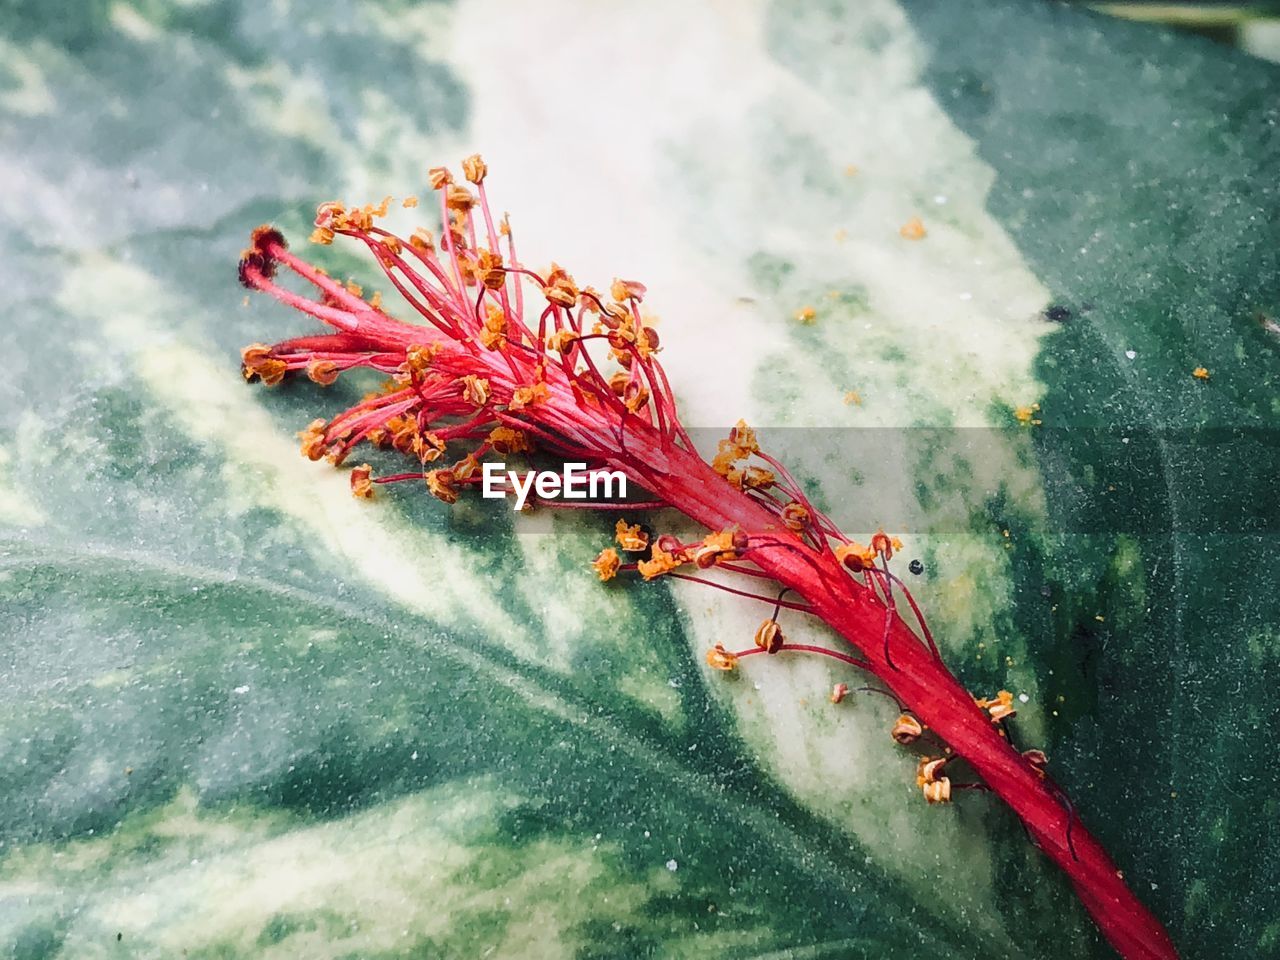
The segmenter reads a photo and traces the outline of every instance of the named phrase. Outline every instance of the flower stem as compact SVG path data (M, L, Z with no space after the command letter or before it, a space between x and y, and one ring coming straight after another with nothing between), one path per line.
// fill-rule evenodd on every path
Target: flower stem
M282 236L269 226L257 229L240 263L240 280L338 331L244 348L243 373L271 385L301 371L323 385L359 366L393 375L386 387L327 423L318 420L302 433L304 455L341 462L360 441L389 446L420 459L424 469L375 479L368 464L351 470L352 493L370 498L375 484L421 479L435 496L450 504L476 480L480 459L490 452L539 448L559 457L623 473L652 499L617 509L672 507L712 532L700 545L659 537L648 559L626 565L651 580L689 563L776 581L805 602L772 599L713 582L723 590L775 604L752 653L787 650L825 655L874 674L904 709L904 744L919 736L922 724L983 778L981 784L955 784L956 789L991 790L1019 816L1033 840L1065 873L1108 941L1128 960L1177 960L1168 934L1125 884L1123 874L1079 821L1070 802L1042 768L1012 746L1003 725L1009 704L978 703L946 667L918 606L887 563L901 544L881 531L867 549L849 540L810 500L787 468L761 450L750 428L739 422L710 463L698 453L681 423L670 384L656 356L659 338L638 310L646 288L634 281L614 280L611 302L554 265L545 278L520 265L505 217L496 228L482 184L488 169L477 156L462 163L479 200L440 167L429 172L440 195L443 259L425 230L406 240L372 224L387 206L350 209L334 202L320 206L313 240L329 244L337 234L361 241L374 253L389 280L427 325L398 321L351 285L343 285L289 252ZM783 642L775 614L784 607L817 616L848 644L850 652ZM547 302L532 327L525 322L523 285L533 281ZM460 461L434 470L425 467L459 439L476 444ZM294 292L274 279L282 266L320 291L316 299ZM946 778L921 781L930 803L949 801L952 784ZM624 567L611 547L592 564L603 580ZM894 584L909 604L921 632L913 630L896 610ZM717 646L713 666L731 670L738 656ZM472 210L478 203L489 248L480 250ZM591 351L605 349L618 369L607 377ZM929 777L939 776L948 759L928 763ZM639 533L620 522L629 541Z

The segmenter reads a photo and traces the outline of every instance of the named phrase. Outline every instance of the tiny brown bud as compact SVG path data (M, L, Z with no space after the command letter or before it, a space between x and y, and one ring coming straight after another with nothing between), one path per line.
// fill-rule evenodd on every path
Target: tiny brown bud
M464 212L470 209L475 203L475 197L468 189L459 185L450 184L447 188L446 195L446 203L449 209L460 212Z
M940 781L943 769L950 758L944 757L931 758L923 756L918 763L917 774L917 783L922 784Z
M886 560L891 559L893 555L893 546L890 539L882 530L872 536L871 541L871 546L873 551L884 556Z
M611 285L611 295L615 301L621 302L631 299L642 301L647 291L646 286L640 282L624 280L615 278Z
M898 719L892 729L891 736L898 744L907 745L914 743L924 733L924 728L918 720L909 714L902 714Z
M802 531L809 522L810 518L809 511L800 502L792 501L783 508L781 515L782 522L787 528L797 532Z
M350 483L352 495L359 499L371 499L374 495L374 489L372 479L372 467L366 463L352 469L350 476Z
M658 550L674 555L682 554L684 549L678 538L670 534L662 534L657 539L655 543Z
M722 644L716 644L714 648L708 651L706 658L708 665L715 669L729 672L737 668L738 657L724 648Z
M762 623L755 633L754 637L755 645L770 654L775 654L782 648L785 638L776 619L769 618Z
M456 479L452 470L446 469L441 469L428 472L424 478L431 494L448 504L453 504L457 501L459 494L456 484Z
M488 380L474 375L467 375L462 378L463 394L464 399L478 407L484 406L488 401L490 393Z
M479 154L474 154L462 160L462 170L467 180L478 185L482 183L487 174L487 166Z
M1042 777L1044 776L1048 762L1047 755L1042 751L1038 749L1030 749L1022 752L1023 759Z
M925 783L921 785L922 793L926 801L930 804L942 804L951 802L951 783L949 778L943 777L935 781Z
M326 421L322 419L315 419L304 430L299 432L298 436L301 441L301 454L312 461L317 461L323 458L329 450L326 441Z
M307 365L306 372L308 377L314 382L323 386L331 385L337 380L339 373L338 367L333 361L323 360L313 360Z
M623 403L631 413L638 414L647 404L650 398L650 391L639 382L633 381L628 383L623 395Z

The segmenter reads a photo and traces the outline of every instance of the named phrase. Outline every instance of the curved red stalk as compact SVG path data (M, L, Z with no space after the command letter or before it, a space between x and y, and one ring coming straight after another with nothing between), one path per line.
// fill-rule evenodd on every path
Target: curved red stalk
M614 281L612 303L589 288L582 290L557 266L544 278L518 263L506 220L496 229L483 192L484 163L474 156L462 165L470 182L480 187L478 199L439 168L431 173L441 201L443 262L429 236L400 237L372 224L387 208L321 206L313 239L327 244L339 233L365 242L397 289L429 325L406 324L288 252L279 232L259 227L240 264L241 281L339 330L245 349L244 375L271 383L302 369L321 384L356 366L395 374L391 391L371 397L328 424L318 422L303 433L305 455L341 460L354 444L365 438L420 456L424 471L373 479L367 465L352 471L353 492L372 496L372 484L425 478L432 493L450 503L475 480L481 455L524 449L534 441L550 452L623 473L652 496L643 507L670 506L713 532L702 544L685 545L665 538L637 568L649 579L691 562L775 580L805 601L774 604L819 616L857 652L857 656L810 645L784 644L779 649L822 654L871 672L933 735L951 747L1020 818L1038 846L1063 869L1109 942L1128 960L1174 960L1177 954L1166 932L1127 886L1121 872L1081 824L1058 786L1010 744L994 714L984 710L943 664L916 602L886 567L895 545L880 534L869 551L852 544L830 519L816 510L784 466L760 451L752 432L741 423L711 464L696 451L681 423L667 378L655 356L659 343L637 308L645 292L639 283ZM524 321L522 283L534 280L547 302L535 333ZM472 453L448 467L428 467L456 437L479 443ZM311 283L321 294L313 300L277 284L275 274L282 265ZM905 596L922 630L918 635L896 611L893 585ZM622 369L607 378L590 350L605 346ZM471 210L479 205L489 248L478 250ZM605 580L622 566L607 550L596 563ZM739 656L720 649L714 665L731 668ZM400 253L406 250L425 267L419 274ZM984 784L953 784L956 789L982 789ZM597 317L591 330L583 328L588 313Z

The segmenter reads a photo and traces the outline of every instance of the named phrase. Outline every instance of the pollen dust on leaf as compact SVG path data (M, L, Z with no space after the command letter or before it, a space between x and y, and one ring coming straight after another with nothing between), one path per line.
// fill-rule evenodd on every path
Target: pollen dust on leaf
M905 239L915 241L924 239L927 235L927 231L922 221L919 217L913 217L902 225L899 231L900 235Z

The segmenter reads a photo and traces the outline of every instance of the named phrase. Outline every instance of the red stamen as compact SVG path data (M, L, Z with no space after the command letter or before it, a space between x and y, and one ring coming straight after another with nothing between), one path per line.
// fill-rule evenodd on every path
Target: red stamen
M486 168L477 156L464 163L474 198L442 169L431 171L440 199L442 257L426 234L406 241L372 224L385 209L324 204L316 219L319 243L344 235L365 243L397 291L426 324L400 322L287 251L277 231L258 230L239 267L242 281L339 331L245 349L244 373L271 384L320 360L323 380L353 367L369 367L394 374L391 388L304 432L304 453L340 459L366 438L427 459L441 455L440 445L465 441L480 445L451 468L378 477L377 485L417 479L447 503L478 482L477 460L492 450L486 430L514 429L546 453L622 473L652 498L637 504L556 503L581 508L677 509L712 533L701 544L656 546L648 560L621 566L613 549L597 557L596 572L607 580L620 569L638 569L648 578L667 574L821 618L857 655L806 644L777 644L776 619L770 630L771 649L825 656L874 674L892 696L983 779L981 784L953 784L954 789L993 791L1018 815L1035 843L1065 871L1110 943L1130 960L1170 960L1177 955L1162 926L1140 903L1101 846L1084 828L1062 790L1018 752L941 661L938 648L912 595L887 567L897 544L881 532L870 553L855 547L807 497L801 485L781 463L760 450L751 429L740 423L712 464L701 459L680 422L674 396L638 308L642 285L617 280L611 304L576 285L559 267L544 279L520 264L509 228L496 229L483 184ZM784 601L673 571L696 557L697 563L779 583L805 602ZM534 333L526 326L523 284L532 278L547 299ZM595 339L607 339L622 395L618 397L588 347ZM285 288L273 278L281 266L306 281L320 294L314 299ZM756 456L776 477L755 486L738 466ZM716 649L711 665L731 670L735 659L768 651L760 645L735 654ZM895 609L894 586L905 596L920 629L914 631ZM353 493L366 497L372 488L367 465L353 472ZM582 325L589 306L600 310L598 333ZM557 338L558 358L547 347L548 328L580 339ZM477 250L476 208L490 247Z

